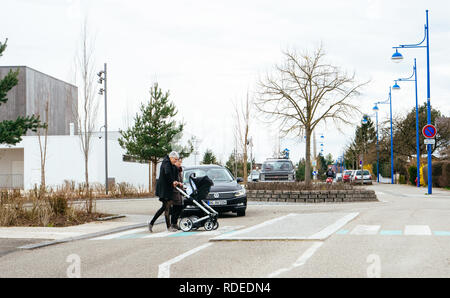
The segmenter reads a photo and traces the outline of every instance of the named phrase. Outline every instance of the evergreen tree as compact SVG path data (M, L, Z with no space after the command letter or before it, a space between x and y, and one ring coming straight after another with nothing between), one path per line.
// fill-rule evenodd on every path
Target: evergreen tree
M47 126L45 124L41 124L39 118L34 115L32 116L20 116L15 120L7 120L0 122L0 144L16 145L18 143L23 139L21 137L25 135L28 130L36 132L38 128L44 128ZM0 81L0 106L8 101L7 94L12 88L18 84L18 78L19 70L14 71L10 70L8 74ZM0 42L0 58L7 47L7 40L3 43Z
M203 159L201 162L201 164L217 164L217 159L213 153L212 150L208 149L207 149L204 154Z
M149 102L140 106L140 113L136 114L134 126L124 131L120 130L121 138L118 140L121 147L125 149L127 154L137 159L144 160L152 164L152 183L149 183L150 192L154 193L156 188L156 166L167 154L173 150L173 142L183 129L183 124L177 124L173 118L177 113L175 105L169 101L169 92L163 92L156 82L151 89Z

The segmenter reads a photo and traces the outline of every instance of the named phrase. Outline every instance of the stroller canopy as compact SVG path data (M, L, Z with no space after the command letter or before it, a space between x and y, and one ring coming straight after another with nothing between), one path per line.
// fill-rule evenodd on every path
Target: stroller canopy
M190 183L193 190L193 194L195 195L195 199L200 200L205 200L207 197L209 193L211 186L214 185L213 181L207 176L197 177L197 178L190 176Z

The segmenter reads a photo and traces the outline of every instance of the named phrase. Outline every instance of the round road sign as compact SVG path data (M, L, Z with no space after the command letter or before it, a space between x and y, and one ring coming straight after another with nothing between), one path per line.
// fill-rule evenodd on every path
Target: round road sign
M425 126L424 127L422 131L425 138L434 138L437 132L437 131L434 125L429 124Z

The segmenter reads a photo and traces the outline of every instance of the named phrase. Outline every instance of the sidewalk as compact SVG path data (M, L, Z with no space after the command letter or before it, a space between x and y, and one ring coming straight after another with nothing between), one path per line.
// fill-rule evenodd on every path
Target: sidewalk
M442 198L446 198L450 199L450 191L442 188L433 187L431 196L427 194L428 190L427 186L416 187L411 185L397 184L392 184L378 183L374 182L372 186L368 186L367 188L375 190L377 194L384 194L382 193L395 194L396 196L407 197L413 197Z
M112 230L123 229L130 226L135 226L138 224L145 225L147 217L131 215L122 218L106 221L98 221L75 226L65 227L0 227L0 238L21 239L35 239L58 240L73 237L77 237L97 233L106 233Z

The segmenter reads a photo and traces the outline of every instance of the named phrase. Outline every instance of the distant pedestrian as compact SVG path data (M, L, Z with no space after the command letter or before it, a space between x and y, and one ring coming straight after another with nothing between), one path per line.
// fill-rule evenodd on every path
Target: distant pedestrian
M335 178L335 173L331 167L330 167L326 173L327 179L328 177L332 178Z
M182 196L178 190L174 189L173 200L171 211L171 227L174 229L179 229L178 224L177 226L178 219L182 211L183 207L183 200ZM182 159L180 157L175 164L177 168L178 172L178 181L182 183L183 183L182 163Z
M170 208L172 204L174 188L176 186L180 186L180 182L178 180L178 170L175 165L175 164L179 157L178 152L173 151L164 158L161 164L159 178L156 187L156 195L162 203L162 207L158 210L148 225L149 231L153 233L152 229L155 222L160 215L164 212L167 229L170 231L174 230L170 228Z

